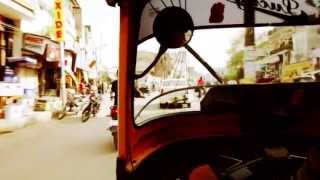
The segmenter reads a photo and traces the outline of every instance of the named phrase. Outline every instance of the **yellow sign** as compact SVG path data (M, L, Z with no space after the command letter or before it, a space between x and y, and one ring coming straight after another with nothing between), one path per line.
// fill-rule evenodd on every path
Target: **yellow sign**
M56 40L60 42L64 41L64 13L63 8L64 8L63 4L63 0L55 0L54 3L54 18L55 36Z
M306 60L301 62L288 65L284 67L282 71L282 75L281 78L283 82L292 82L295 77L304 72L311 71L313 66L311 61L310 60Z

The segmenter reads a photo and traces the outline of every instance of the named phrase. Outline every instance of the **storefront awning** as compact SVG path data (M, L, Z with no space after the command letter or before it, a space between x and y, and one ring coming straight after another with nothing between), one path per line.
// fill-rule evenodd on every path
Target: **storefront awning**
M37 60L29 57L8 57L7 60L8 63L16 63L14 62L24 63L37 64Z
M268 57L261 60L256 63L261 65L265 64L272 64L276 63L280 61L279 56L270 56L272 57Z
M41 62L40 64L36 59L29 57L23 56L21 57L9 57L7 58L7 62L10 66L10 64L18 67L24 67L34 69L40 69L42 66Z

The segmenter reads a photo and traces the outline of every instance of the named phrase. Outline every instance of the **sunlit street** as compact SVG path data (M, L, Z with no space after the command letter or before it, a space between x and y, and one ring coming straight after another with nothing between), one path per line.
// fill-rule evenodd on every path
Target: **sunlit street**
M0 180L299 180L320 180L320 105L320 0L93 0L0 0Z
M58 179L65 180L69 179L84 180L90 179L95 180L114 180L115 176L116 152L113 145L113 139L110 133L106 130L108 122L110 118L106 116L107 110L102 109L97 118L91 118L87 123L82 123L79 117L66 117L62 120L53 120L49 122L32 125L11 133L4 134L0 134L0 169L1 179L19 180L23 179L28 180L56 180ZM100 108L107 108L106 105Z

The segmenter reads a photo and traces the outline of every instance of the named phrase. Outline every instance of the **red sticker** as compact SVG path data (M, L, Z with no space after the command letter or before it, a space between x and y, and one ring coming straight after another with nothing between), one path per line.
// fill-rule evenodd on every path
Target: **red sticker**
M225 5L223 3L219 2L220 3L215 3L211 8L211 14L209 20L210 23L221 23L224 19L224 11Z

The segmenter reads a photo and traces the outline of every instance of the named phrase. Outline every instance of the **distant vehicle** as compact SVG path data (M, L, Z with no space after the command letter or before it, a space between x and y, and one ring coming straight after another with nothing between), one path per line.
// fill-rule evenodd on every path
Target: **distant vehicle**
M316 76L319 75L320 75L320 70L315 70L317 71L308 72L296 77L294 80L294 82L312 82L316 81Z
M300 82L314 82L315 81L315 77L310 75L302 75L304 76L299 76L294 79L294 81L295 83Z
M226 83L228 84L237 84L237 81L235 80L231 80Z
M89 102L87 106L86 106L82 112L81 119L82 122L87 122L89 119L92 114L94 118L95 117L99 110L101 101L101 98L96 96L97 95L91 94L89 98Z
M188 100L188 92L187 90L185 91L176 91L176 92L165 95L160 98L160 107L161 109L174 108L181 108L185 107L190 108L191 104ZM188 87L188 83L187 80L183 79L167 79L162 82L162 86L161 93L165 93L176 89L179 89Z
M110 107L110 115L113 120L117 120L118 112L117 106L114 105Z
M167 92L172 90L177 89L188 87L188 83L187 80L183 79L165 79L167 80L163 80L162 85L161 92L164 93L162 92Z
M70 113L73 115L78 115L79 112L82 111L83 107L85 103L85 96L78 96L74 95L74 99L73 97L72 100L68 101L62 110L58 112L58 119L60 120L64 118L64 117Z

